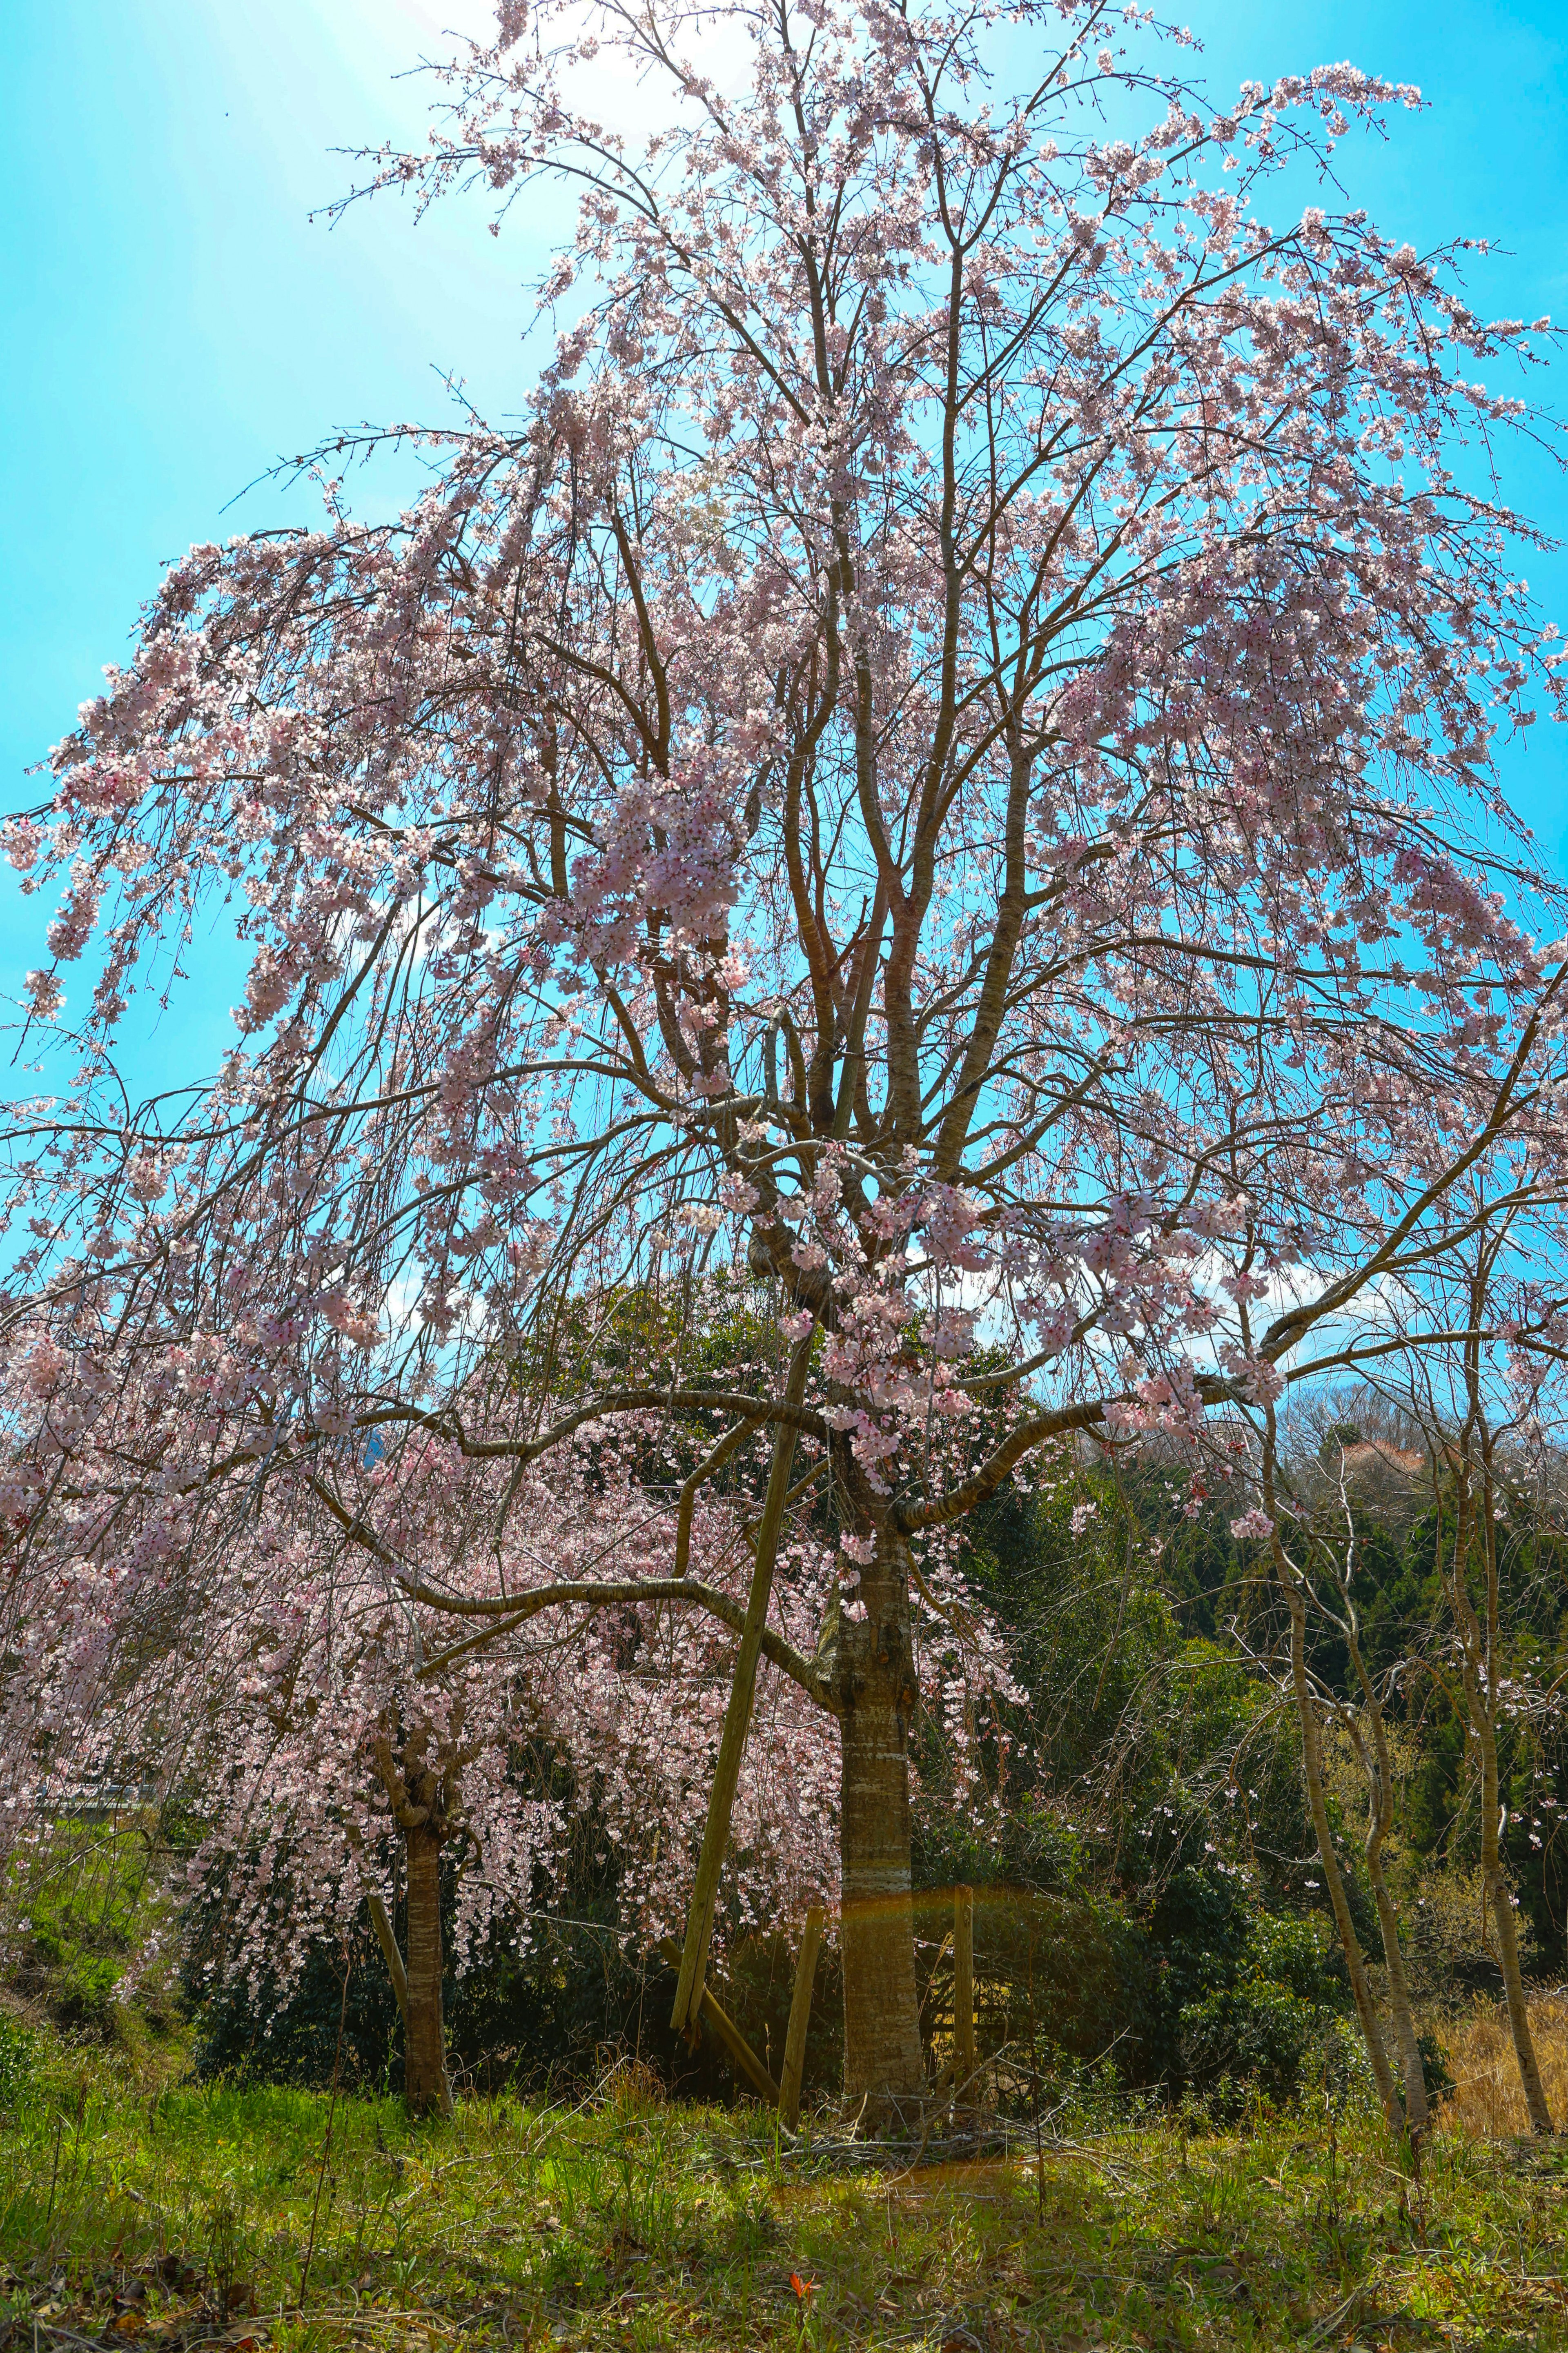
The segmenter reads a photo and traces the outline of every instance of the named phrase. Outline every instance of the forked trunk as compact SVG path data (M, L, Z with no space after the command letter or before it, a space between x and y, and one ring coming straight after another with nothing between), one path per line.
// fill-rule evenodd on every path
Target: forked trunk
M916 1692L909 1620L907 1558L902 1539L882 1539L876 1561L862 1577L865 1620L842 1623L839 1639L840 1688L842 1700L841 1811L845 2103L873 2131L896 2124L918 2110L927 2088L914 1968L908 1744Z
M388 1922L385 1932L374 1900L371 1912L398 1994L405 2031L405 2101L410 2114L451 2113L451 2094L445 2068L440 1865L440 1849L459 1819L461 1771L467 1754L460 1745L461 1710L433 1758L431 1727L417 1725L395 1752L392 1727L383 1723L372 1736L372 1752L395 1819L404 1833L407 1880L407 1958L402 1964Z
M442 1971L439 1840L421 1827L406 1831L408 1884L407 1911L407 2006L405 2042L405 2099L410 2114L450 2113L451 2100L445 2067L441 1982Z

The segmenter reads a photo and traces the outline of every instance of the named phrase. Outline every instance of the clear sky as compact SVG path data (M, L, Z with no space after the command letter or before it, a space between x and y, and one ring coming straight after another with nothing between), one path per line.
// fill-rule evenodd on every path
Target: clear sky
M307 216L354 176L342 147L423 133L421 86L394 77L445 47L442 27L482 28L480 0L16 0L0 13L0 308L5 359L0 370L0 808L33 797L22 770L58 739L127 640L162 563L196 539L223 536L277 512L267 492L228 505L269 463L348 423L445 414L439 372L455 372L493 417L519 406L533 364L519 340L524 283L566 223L541 200L493 241L479 204L440 206L416 230L405 204L357 206L335 230ZM1351 141L1340 152L1345 188L1384 228L1423 247L1455 235L1486 236L1507 250L1472 271L1478 308L1568 320L1568 10L1562 0L1207 0L1184 15L1205 46L1199 69L1219 97L1237 83L1342 58L1424 89L1429 111L1393 118L1387 144ZM1510 758L1508 790L1552 854L1568 868L1568 741L1539 729L1529 759ZM222 985L200 993L160 1038L160 1052L207 1061L228 1037ZM45 907L0 893L0 996L40 958ZM1568 486L1542 463L1522 463L1507 486L1548 527L1568 533ZM1568 560L1529 564L1555 616L1568 628ZM1553 405L1568 416L1568 352Z

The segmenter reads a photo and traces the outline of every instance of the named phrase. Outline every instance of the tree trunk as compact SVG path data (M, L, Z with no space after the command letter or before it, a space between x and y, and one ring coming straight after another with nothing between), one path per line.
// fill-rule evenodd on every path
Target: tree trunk
M1426 2132L1430 2120L1424 2071L1399 1938L1398 1921L1381 1863L1381 1843L1369 1841L1367 1850L1369 1873L1378 1913L1388 1979L1390 2004L1398 2041L1405 2095L1405 2119L1413 2142Z
M405 2099L410 2114L450 2113L451 2100L444 2063L444 2031L441 1986L443 1960L440 1898L440 1841L422 1827L406 1831L408 1877L407 1915L407 2008L405 2039Z
M869 2129L883 2129L919 2109L926 2087L914 1968L907 1748L916 1690L910 1629L907 1551L902 1537L880 1535L876 1559L862 1577L864 1620L844 1620L839 1634L840 1688L842 1699L841 1802L842 1934L845 2019L844 2094L847 2108L860 2110Z
M1499 1662L1499 1593L1496 1537L1497 1511L1491 1468L1490 1443L1480 1410L1478 1378L1472 1349L1467 1346L1467 1375L1470 1391L1470 1411L1456 1463L1456 1526L1449 1586L1450 1604L1464 1652L1462 1688L1481 1758L1481 1843L1484 1890L1492 1910L1511 2032L1531 2132L1551 2135L1552 2127L1529 2025L1510 1892L1499 1849L1500 1783L1496 1731ZM1484 1630L1467 1586L1473 1542L1478 1546L1485 1584L1486 1621ZM1480 1430L1481 1493L1478 1503L1472 1485L1471 1440L1475 1430Z
M1473 1725L1482 1750L1482 1860L1485 1891L1492 1910L1510 2027L1531 2134L1549 2135L1553 2129L1529 2024L1520 1962L1517 1927L1508 1877L1502 1862L1499 1832L1501 1809L1495 1725L1491 1709L1483 1704L1473 1673L1467 1673L1465 1683Z
M1489 1875L1489 1887L1497 1933L1510 2026L1532 2134L1550 2135L1553 2127L1530 2030L1520 1965L1517 1932L1510 1893L1502 1871Z
M1498 1505L1494 1485L1491 1440L1483 1430L1480 1531L1486 1586L1485 1703L1482 1706L1474 1670L1465 1677L1467 1701L1482 1750L1482 1857L1487 1892L1492 1906L1510 2026L1531 2133L1550 2136L1553 2128L1529 2025L1510 1889L1500 1852L1501 1793L1497 1739L1499 1700L1500 1613L1497 1536ZM1456 1571L1461 1581L1467 1550L1456 1557Z
M391 1919L380 1893L370 1883L365 1862L362 1834L352 1820L344 1826L359 1870L372 1926L384 1956L399 2011L406 2029L408 2009L407 1977ZM396 1880L394 1883L394 1909L396 1905Z
M1381 1702L1360 1648L1356 1617L1347 1574L1342 1588L1344 1613L1342 1624L1361 1691L1372 1747L1369 1757L1361 1735L1351 1729L1369 1782L1369 1824L1363 1851L1378 1915L1388 1979L1389 2000L1398 2042L1405 2095L1405 2121L1414 2147L1428 2128L1430 2118L1425 2075L1400 1941L1397 1912L1388 1888L1381 1855L1393 1820L1393 1772Z
M390 1920L379 1894L371 1891L367 1895L367 1905L373 1926L385 1958L401 2017L406 2028L408 2012L408 1991L406 1973Z
M955 1888L953 2068L955 2093L959 2099L975 2102L977 2067L973 1974L973 1889L966 1884Z
M1280 1550L1276 1557L1291 1620L1292 1682L1301 1729L1304 1777L1320 1860L1356 2007L1377 2089L1391 2131L1397 2136L1404 2131L1404 2113L1384 2046L1361 1952L1354 1930L1342 1878L1333 1849L1322 1780L1317 1714L1308 1681L1305 1663L1306 1606Z
M779 2117L789 2131L798 2129L802 2075L819 1946L823 1921L823 1908L814 1905L808 1911L799 1954L780 2078Z

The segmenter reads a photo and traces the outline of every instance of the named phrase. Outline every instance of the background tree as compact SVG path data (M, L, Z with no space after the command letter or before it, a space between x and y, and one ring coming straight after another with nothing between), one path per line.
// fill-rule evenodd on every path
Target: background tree
M1507 1810L1499 1769L1499 1735L1506 1718L1519 1712L1527 1694L1510 1669L1518 1663L1502 1613L1499 1526L1508 1513L1499 1440L1518 1435L1522 1420L1539 1436L1544 1373L1556 1355L1555 1316L1538 1333L1508 1315L1501 1293L1516 1247L1507 1213L1480 1226L1464 1263L1453 1269L1450 1290L1465 1309L1465 1337L1450 1374L1451 1412L1441 1415L1434 1366L1422 1366L1422 1431L1438 1516L1438 1570L1453 1627L1451 1658L1476 1753L1481 1867L1485 1896L1492 1916L1510 2022L1531 2132L1551 2133L1552 2125L1529 2024L1512 1889L1501 1849ZM1514 1380L1508 1388L1498 1383L1488 1340L1498 1324L1512 1344ZM1453 1518L1445 1560L1441 1508L1445 1485L1451 1490Z

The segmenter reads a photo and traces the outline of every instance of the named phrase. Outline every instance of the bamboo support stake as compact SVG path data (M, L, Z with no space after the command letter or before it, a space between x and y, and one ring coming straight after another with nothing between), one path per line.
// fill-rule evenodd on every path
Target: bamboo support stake
M384 1900L371 1883L366 1864L362 1838L357 1829L351 1825L348 1830L349 1842L354 1852L371 1922L388 1969L401 2019L407 2029L408 2015L408 1995L406 1970Z
M792 1422L784 1419L778 1428L762 1517L758 1531L754 1574L733 1679L692 1900L672 2021L675 2031L694 2036L699 2018L712 1921L753 1702L758 1663L769 1606L772 1577L789 1488L796 1434ZM796 1345L789 1365L785 1402L797 1409L803 1401L812 1336L809 1332Z
M370 1917L391 1978L399 2012L406 2028L408 2023L408 2001L407 1978L402 1958L383 1899L377 1893L367 1892L366 1900Z
M783 2125L791 2131L798 2129L801 2084L816 1965L824 1915L821 1906L813 1906L808 1912L799 1955L787 2032L779 2112Z
M715 1999L711 1989L705 1984L702 1990L701 2016L714 2032L736 2071L747 2079L767 2105L777 2106L780 2096L779 2087L767 2067Z
M954 2089L960 2097L968 2096L977 2071L973 1978L973 1890L967 1885L955 1887L954 1953L955 1957L954 2029Z
M708 2025L736 2073L746 2078L768 2105L777 2107L781 2098L780 2089L763 2063L705 1984L701 1992L699 2015ZM660 1948L671 1967L676 1966L681 1955L672 1940L665 1940Z

